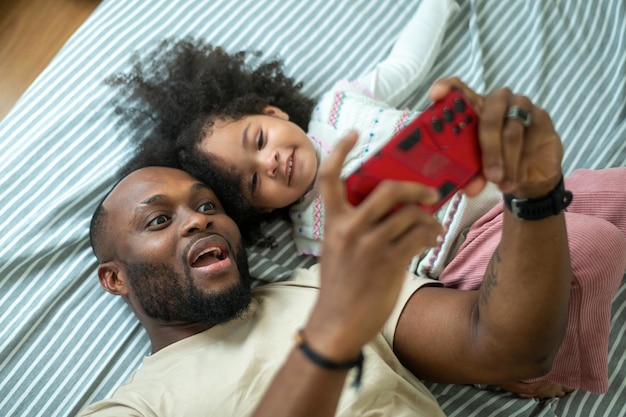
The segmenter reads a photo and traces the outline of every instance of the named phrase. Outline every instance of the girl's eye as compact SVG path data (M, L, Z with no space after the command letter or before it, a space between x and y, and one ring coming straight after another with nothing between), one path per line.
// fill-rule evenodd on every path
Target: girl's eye
M165 223L169 220L169 217L165 215L160 215L156 217L148 223L148 226L152 227L161 225Z
M264 139L263 132L261 131L257 140L257 146L259 150L262 149L262 148L264 144Z
M198 209L199 212L207 212L211 211L215 209L215 204L210 202L206 202L208 203L203 203Z
M258 180L258 176L255 172L255 174L253 174L251 184L251 192L254 193L257 187Z

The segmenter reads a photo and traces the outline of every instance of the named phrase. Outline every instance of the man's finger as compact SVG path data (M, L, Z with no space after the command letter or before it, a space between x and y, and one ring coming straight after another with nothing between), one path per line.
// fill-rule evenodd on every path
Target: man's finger
M498 184L505 178L505 170L503 158L502 141L502 132L506 114L512 95L511 89L505 88L501 88L488 95L485 99L485 108L481 115L479 122L479 137L482 156L483 174L487 180Z
M482 175L478 175L470 181L461 191L469 197L475 197L482 192L486 185L486 180Z
M442 99L447 95L449 91L455 88L461 92L472 106L475 111L480 114L482 110L484 97L478 94L457 77L441 78L434 82L428 93L430 99L434 101Z
M511 187L520 179L519 176L522 171L520 165L523 156L524 138L527 130L523 121L515 117L510 117L508 114L503 127L502 135L503 149L502 153L503 157L505 176L503 183L500 185L502 192L509 192ZM511 97L508 109L510 110L515 107L530 115L534 107L532 103L527 97L519 95L515 95Z
M433 216L413 205L407 205L402 207L390 214L382 221L372 228L372 235L379 244L386 244L392 246L399 245L403 245L407 234L413 233L415 229L420 228L424 230L430 230L430 237L427 239L422 238L413 242L409 245L407 253L415 254L415 248L426 245L432 245L436 244L437 236L443 233L443 229L440 224Z
M327 159L320 168L319 172L320 186L321 193L324 199L325 209L330 212L341 208L346 201L345 191L345 187L340 179L341 171L346 157L355 144L358 138L358 134L354 131L350 131L344 137L334 148Z
M433 188L415 182L399 181L392 181L390 180L381 182L360 204L358 209L354 211L353 216L357 224L366 225L374 224L378 223L390 213L395 208L400 206L422 204L428 205L435 204L439 198L437 191Z

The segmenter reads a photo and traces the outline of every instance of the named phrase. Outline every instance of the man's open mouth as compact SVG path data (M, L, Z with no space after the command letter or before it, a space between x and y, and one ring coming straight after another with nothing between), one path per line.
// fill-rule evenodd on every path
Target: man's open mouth
M225 241L220 237L216 235L214 235L198 240L193 246L190 252L189 259L189 263L192 268L200 268L226 259L229 255L228 247Z

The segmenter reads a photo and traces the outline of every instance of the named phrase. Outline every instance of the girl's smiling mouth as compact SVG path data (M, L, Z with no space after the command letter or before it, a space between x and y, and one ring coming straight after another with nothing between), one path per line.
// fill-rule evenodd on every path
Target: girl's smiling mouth
M288 184L289 186L292 178L294 164L295 156L295 149L287 160L286 165L287 186Z

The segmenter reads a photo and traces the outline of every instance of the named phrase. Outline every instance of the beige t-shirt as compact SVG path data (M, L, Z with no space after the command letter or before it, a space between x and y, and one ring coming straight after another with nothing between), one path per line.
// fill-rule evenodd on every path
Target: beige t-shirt
M241 417L251 415L267 387L293 347L293 336L304 323L317 297L318 277L315 265L311 270L296 270L292 280L267 285L254 290L251 308L244 318L231 321L175 343L144 359L143 364L131 377L129 381L117 389L111 398L91 405L82 412L81 416L200 416ZM416 289L433 281L409 276L397 306L383 332L364 348L365 364L361 388L357 394L351 387L353 374L349 375L338 408L337 416L444 416L435 399L422 383L399 363L391 348L396 323L403 306Z

